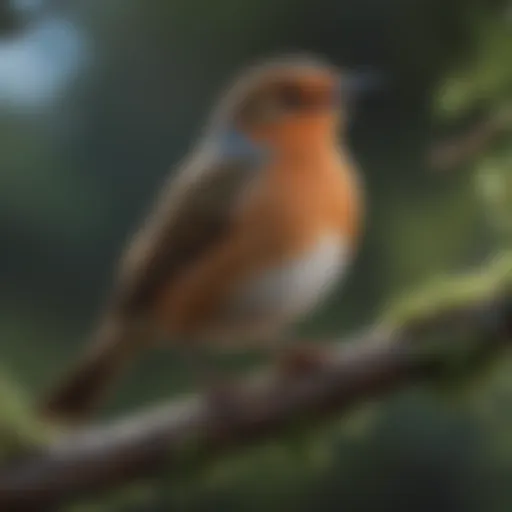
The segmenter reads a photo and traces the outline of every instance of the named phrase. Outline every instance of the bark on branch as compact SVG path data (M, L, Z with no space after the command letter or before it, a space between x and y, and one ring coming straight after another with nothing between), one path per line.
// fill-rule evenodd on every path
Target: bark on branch
M398 387L445 374L455 353L464 358L466 366L475 361L480 364L485 355L496 353L498 349L512 340L512 293L508 291L429 315L419 321L410 322L395 330L376 329L330 347L332 353L323 367L307 376L285 381L270 372L241 384L228 407L215 407L201 396L193 396L105 426L94 426L59 439L36 454L0 469L0 510L52 510L58 504L86 493L110 488L137 478L151 475L162 468L179 473L185 464L199 464L241 446L275 436L300 419L314 422L328 414L340 414L351 406L382 395Z
M467 164L487 150L490 145L512 127L512 107L509 106L498 112L483 119L465 133L446 141L440 142L432 148L428 157L429 163L432 168L437 171L448 171L459 166Z

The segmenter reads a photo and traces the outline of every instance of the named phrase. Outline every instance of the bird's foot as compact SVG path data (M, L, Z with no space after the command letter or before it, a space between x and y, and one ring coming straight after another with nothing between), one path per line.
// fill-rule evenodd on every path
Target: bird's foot
M205 399L207 404L216 414L224 419L230 419L236 414L239 408L238 406L240 398L236 383L232 380L226 379L217 379L208 383L205 393Z
M304 376L315 372L324 367L328 361L328 357L326 352L317 346L306 346L290 347L279 356L277 364L279 375L286 378L295 378Z

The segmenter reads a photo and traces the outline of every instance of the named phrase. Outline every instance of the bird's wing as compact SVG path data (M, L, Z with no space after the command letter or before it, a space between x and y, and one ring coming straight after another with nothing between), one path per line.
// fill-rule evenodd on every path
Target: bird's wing
M255 177L260 166L255 160L242 155L217 158L213 163L194 162L180 170L165 189L155 208L132 241L121 264L117 284L114 288L111 306L118 311L136 315L144 312L149 308L164 283L168 286L174 278L186 271L192 263L222 241L232 223L232 212L243 192Z

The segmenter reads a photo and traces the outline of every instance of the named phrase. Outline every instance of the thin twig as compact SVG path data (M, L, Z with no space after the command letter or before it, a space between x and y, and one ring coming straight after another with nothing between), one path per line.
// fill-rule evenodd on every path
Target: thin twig
M512 129L512 107L502 109L498 112L483 119L463 134L437 144L431 150L429 156L429 164L434 170L441 171L447 171L470 162L485 151L500 137L508 130Z

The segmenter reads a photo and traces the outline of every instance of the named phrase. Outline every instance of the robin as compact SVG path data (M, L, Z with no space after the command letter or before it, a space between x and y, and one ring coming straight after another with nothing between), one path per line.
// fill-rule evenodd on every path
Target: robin
M277 59L252 67L240 76L221 98L197 147L172 176L153 210L128 245L98 329L88 351L71 374L45 404L45 413L55 419L82 420L97 404L115 375L150 340L163 335L182 347L201 350L205 346L264 344L279 337L285 327L304 317L321 301L344 274L353 258L361 234L362 198L357 175L347 148L337 140L346 125L344 90L348 82L336 68L315 58L290 57Z

